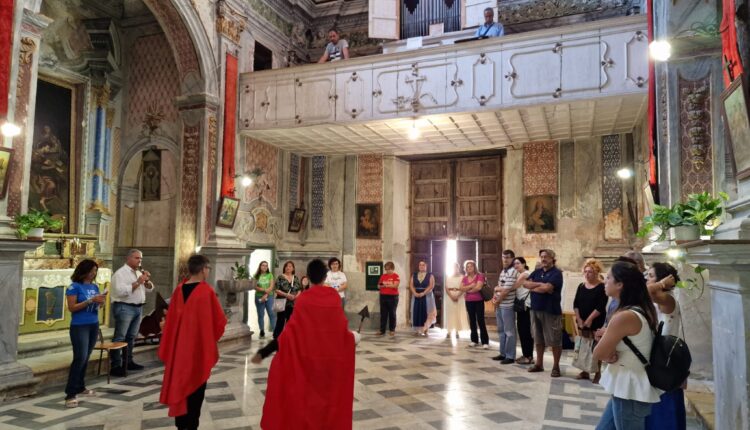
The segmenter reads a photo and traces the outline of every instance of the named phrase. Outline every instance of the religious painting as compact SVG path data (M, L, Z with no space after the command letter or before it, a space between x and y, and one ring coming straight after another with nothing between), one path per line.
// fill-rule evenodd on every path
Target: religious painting
M239 200L234 198L228 197L222 197L221 204L219 210L219 214L217 220L217 226L223 227L232 228L236 219L239 206Z
M0 147L0 199L4 198L6 195L8 184L10 177L11 158L13 150L9 148Z
M727 128L738 180L750 177L750 120L748 106L748 94L746 85L743 74L736 78L733 82L722 94L722 110L725 124Z
M70 219L74 210L75 178L75 88L61 82L55 82L40 78L37 85L35 116L31 160L28 208L49 212L53 215Z
M524 216L526 233L554 233L556 230L556 196L550 195L538 195L536 196L526 196L524 204Z
M306 213L305 209L297 208L290 212L290 217L288 229L288 232L300 232L304 224L305 218L305 213Z
M380 204L356 204L357 214L357 221L356 238L381 238L380 208Z
M38 287L37 292L36 323L42 323L52 325L53 323L64 319L65 286L60 285L53 287Z
M161 182L161 150L153 148L143 152L142 160L141 179L141 201L157 201L161 200L160 188Z

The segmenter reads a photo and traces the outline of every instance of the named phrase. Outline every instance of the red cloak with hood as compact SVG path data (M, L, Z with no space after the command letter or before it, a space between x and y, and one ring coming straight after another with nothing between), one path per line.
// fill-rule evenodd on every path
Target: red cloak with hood
M213 288L207 282L200 282L191 293L186 304L182 291L183 281L174 292L169 307L158 354L165 365L164 375L160 398L160 402L169 406L169 417L179 416L187 413L187 397L208 380L212 368L219 359L217 342L224 333L227 320Z
M335 289L321 286L314 286L300 295L295 304L293 313L278 340L278 352L271 363L261 425L263 430L314 429L338 430L352 428L354 383L355 351L354 335L348 330L348 322L342 309L340 297Z

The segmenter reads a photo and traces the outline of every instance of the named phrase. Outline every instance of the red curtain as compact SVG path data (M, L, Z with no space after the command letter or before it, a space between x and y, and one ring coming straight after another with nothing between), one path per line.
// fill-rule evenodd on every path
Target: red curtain
M657 176L656 143L657 143L656 120L656 111L655 107L656 103L655 86L655 68L653 60L649 58L648 97L648 132L649 154L649 183L652 188L656 187L658 181ZM647 0L648 39L649 45L653 40L654 36L653 21L653 0Z
M0 118L6 118L8 110L8 100L10 77L11 55L11 51L13 31L13 20L14 0L0 0Z
M722 41L722 54L724 62L724 76L725 84L728 85L743 72L743 68L737 42L735 19L735 4L734 0L723 0L723 16L720 30Z
M237 91L238 71L238 64L237 57L227 53L226 58L225 92L224 115L223 142L222 172L221 191L221 196L235 197L235 154Z

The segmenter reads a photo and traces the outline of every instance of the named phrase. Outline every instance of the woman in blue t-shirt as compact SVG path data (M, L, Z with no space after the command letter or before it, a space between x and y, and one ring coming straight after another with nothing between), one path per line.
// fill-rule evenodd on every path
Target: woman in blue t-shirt
M97 263L92 260L83 260L76 267L71 277L72 283L66 291L67 306L72 315L70 327L70 336L73 349L73 360L70 367L68 380L65 390L65 407L78 407L77 395L94 396L94 390L86 389L84 379L90 355L97 341L99 326L98 311L100 304L104 304L106 293L100 294L99 288L94 282L97 275L98 267Z

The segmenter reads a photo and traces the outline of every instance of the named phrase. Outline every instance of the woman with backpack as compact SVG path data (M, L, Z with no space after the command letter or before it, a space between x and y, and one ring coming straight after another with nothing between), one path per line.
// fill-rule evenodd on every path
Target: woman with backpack
M680 279L675 268L667 263L654 263L648 271L646 277L649 293L656 306L659 323L663 322L662 335L668 335L683 338L681 330L681 312L680 305L673 295L673 288ZM652 407L652 413L646 418L646 429L663 430L686 430L686 415L683 386L671 391L668 391L661 395L661 401Z
M602 374L600 384L611 396L596 430L641 430L645 428L645 419L651 412L652 404L660 402L661 390L652 387L645 367L624 340L626 337L643 356L650 356L657 320L656 312L648 291L644 277L634 264L623 262L616 262L607 274L605 281L605 291L607 295L618 300L619 305L600 341L595 348L593 353L594 359L608 363Z

